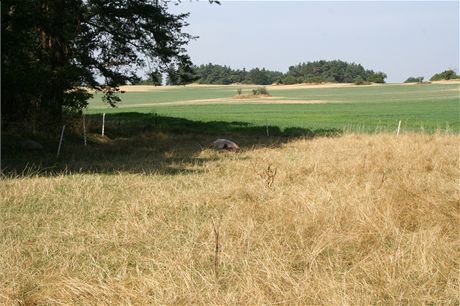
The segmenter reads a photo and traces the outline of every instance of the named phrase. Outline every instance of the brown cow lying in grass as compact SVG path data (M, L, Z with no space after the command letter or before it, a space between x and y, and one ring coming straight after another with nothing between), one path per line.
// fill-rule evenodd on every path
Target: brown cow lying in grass
M214 149L219 150L225 150L229 151L236 152L240 149L238 145L234 142L226 139L216 139L212 144Z

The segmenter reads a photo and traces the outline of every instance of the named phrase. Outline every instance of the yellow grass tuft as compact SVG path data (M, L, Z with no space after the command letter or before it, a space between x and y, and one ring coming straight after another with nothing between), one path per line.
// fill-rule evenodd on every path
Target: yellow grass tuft
M188 163L180 165L190 170L181 174L82 174L36 177L4 178L0 187L0 304L184 304L379 304L410 303L459 304L459 296L459 137L450 135L347 135L337 138L324 138L292 142L281 147L247 150L237 154L202 151L195 158L208 159L206 163Z

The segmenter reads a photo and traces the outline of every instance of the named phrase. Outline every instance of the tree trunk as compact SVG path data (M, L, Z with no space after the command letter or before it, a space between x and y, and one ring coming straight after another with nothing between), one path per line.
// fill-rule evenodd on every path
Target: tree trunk
M49 123L58 126L60 126L62 122L62 115L64 100L63 72L66 60L65 59L64 49L66 44L63 31L64 29L63 11L65 10L65 0L49 1L43 8L46 12L53 15L51 23L43 27L43 28L40 34L41 40L41 47L45 49L46 59L50 65L51 70L50 72L49 87L47 91L46 97L43 97L42 106L42 110L47 114Z

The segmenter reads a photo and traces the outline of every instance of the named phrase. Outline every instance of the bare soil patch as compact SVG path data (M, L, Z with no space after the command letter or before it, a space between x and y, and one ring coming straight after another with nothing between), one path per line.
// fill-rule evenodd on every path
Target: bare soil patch
M437 84L459 84L460 86L460 79L454 79L452 80L445 80L437 81L433 81L430 83Z
M267 98L272 97L268 94L239 94L241 95L237 95L231 98L235 99L246 99L263 98Z

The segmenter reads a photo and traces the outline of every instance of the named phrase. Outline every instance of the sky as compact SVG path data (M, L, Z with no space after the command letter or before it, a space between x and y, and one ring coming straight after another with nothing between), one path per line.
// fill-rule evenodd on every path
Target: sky
M249 69L257 67L286 72L290 66L309 61L338 59L362 64L366 69L385 72L388 77L386 81L391 83L402 82L410 76L424 76L427 80L435 73L448 69L459 71L459 1L282 1L221 1L221 5L211 4L206 1L191 1L184 0L179 5L170 5L170 12L191 12L188 19L189 25L184 32L200 37L188 44L187 51L196 65L211 63Z

